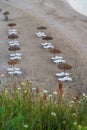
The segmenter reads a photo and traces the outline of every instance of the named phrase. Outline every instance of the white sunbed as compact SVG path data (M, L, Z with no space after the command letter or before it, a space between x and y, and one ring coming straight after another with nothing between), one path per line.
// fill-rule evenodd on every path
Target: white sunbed
M55 60L62 59L64 58L61 56L54 56L56 57L52 57L51 60Z
M62 59L56 59L58 60L53 60L54 63L65 63L66 61Z
M10 29L12 30L8 30L8 32L17 32L19 30L15 29Z
M11 43L8 45L13 46L19 46L21 44L17 43Z
M15 43L19 43L19 41L14 40L7 42L10 44Z
M23 73L20 71L9 71L8 74L13 75L21 75Z
M44 49L48 49L53 48L55 47L52 45L47 45L43 46Z
M43 46L52 45L52 43L45 42L45 43L40 44Z
M13 53L15 54L10 54L11 57L18 56L22 56L22 54L20 53Z
M58 78L59 81L72 81L72 78L68 76L66 76L62 78Z
M7 68L8 71L20 71L20 68L13 67L11 68Z
M56 76L60 77L69 76L69 73L61 72L60 73L56 73Z
M21 57L22 56L13 56L15 57L10 57L11 60L19 59L20 61Z
M39 32L34 34L38 37L45 37L47 35L43 32Z
M16 36L17 32L11 31L13 32L8 32L8 35L12 35L15 34Z

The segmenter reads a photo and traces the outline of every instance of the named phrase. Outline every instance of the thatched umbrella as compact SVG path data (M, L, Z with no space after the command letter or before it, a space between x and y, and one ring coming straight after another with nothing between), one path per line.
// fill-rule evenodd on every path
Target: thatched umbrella
M9 11L5 11L3 14L5 18L5 21L9 21L8 20Z
M15 51L20 50L20 47L16 46L12 46L7 49L10 51Z
M65 70L69 70L73 67L71 65L64 63L63 64L59 64L58 67L60 69L64 70L65 73Z
M48 43L48 40L53 40L53 37L49 36L45 36L47 37L43 37L42 40L47 40Z
M8 26L12 27L17 25L14 23L10 23L9 22Z
M61 53L62 52L58 49L55 48L51 49L48 51L54 54L54 58L56 54Z
M13 65L13 66L17 64L20 64L20 60L16 59L14 60L10 60L8 61L8 65Z
M47 29L47 27L41 26L36 28L39 30L41 30L42 33L42 30Z
M14 39L18 38L18 35L17 35L11 34L13 35L9 35L8 38L10 39Z

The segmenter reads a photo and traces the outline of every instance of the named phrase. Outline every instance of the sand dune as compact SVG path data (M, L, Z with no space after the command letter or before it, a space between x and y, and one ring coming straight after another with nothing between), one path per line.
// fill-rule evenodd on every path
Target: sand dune
M68 3L63 0L36 0L32 2L32 0L10 0L6 1L2 0L1 2L0 0L0 6L2 7L3 11L7 10L10 12L9 21L6 23L3 19L3 15L1 13L0 16L0 26L1 24L0 33L0 37L1 41L0 42L1 46L0 59L1 63L0 67L4 65L4 67L1 67L1 73L5 73L8 77L6 70L7 65L7 61L9 57L8 46L7 29L8 31L7 23L12 21L16 22L17 23L17 27L16 27L19 31L19 40L21 44L21 52L23 56L21 63L19 66L21 67L23 72L23 76L19 78L20 81L20 79L24 80L29 79L33 82L33 86L38 86L41 88L45 88L50 89L50 86L52 91L57 88L58 83L57 79L55 75L56 72L60 71L57 67L57 65L53 64L50 60L52 54L50 54L48 50L44 50L41 46L41 44L42 40L36 37L35 36L36 28L41 25L47 26L48 29L44 32L47 34L53 36L53 44L63 52L61 54L67 62L73 66L72 70L70 71L71 77L72 75L73 81L70 83L65 83L64 85L64 89L65 89L67 93L71 93L76 94L78 91L87 92L86 84L87 84L86 78L87 74L87 17L81 15L76 12L70 7Z

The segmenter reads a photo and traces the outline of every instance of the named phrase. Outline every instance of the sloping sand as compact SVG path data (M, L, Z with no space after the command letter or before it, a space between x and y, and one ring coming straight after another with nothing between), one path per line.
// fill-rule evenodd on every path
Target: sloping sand
M50 4L49 5L49 0L37 0L33 3L32 0L13 0L4 1L6 0L1 0L0 3L0 7L2 7L2 13L0 13L0 72L1 74L5 74L7 78L7 81L3 80L6 84L9 83L9 79L11 79L7 74L6 68L8 67L7 60L8 62L10 52L8 50L9 45L8 44L8 39L7 30L10 28L6 25L10 22L14 22L17 24L16 28L18 29L19 33L19 40L21 44L21 48L20 52L24 55L22 57L21 64L17 67L21 67L23 74L22 76L15 78L16 81L21 80L26 80L28 79L32 81L33 87L38 86L39 86L40 90L41 88L45 88L51 91L51 92L56 89L57 89L58 83L57 79L55 75L56 72L62 71L58 69L56 64L52 63L50 59L53 55L48 52L50 51L42 49L41 42L42 42L41 38L38 38L34 35L37 30L36 28L41 25L45 25L48 29L44 32L48 35L50 35L54 38L52 42L55 47L60 49L62 52L60 55L66 60L68 64L72 65L72 69L73 70L69 71L71 76L73 79L73 81L64 83L64 88L66 92L66 93L75 94L79 91L86 92L87 94L87 86L86 88L87 82L86 78L87 76L87 17L81 15L76 12L72 9L70 7L68 3L61 0L50 0ZM6 11L7 9L10 13L8 22L4 21L3 12Z

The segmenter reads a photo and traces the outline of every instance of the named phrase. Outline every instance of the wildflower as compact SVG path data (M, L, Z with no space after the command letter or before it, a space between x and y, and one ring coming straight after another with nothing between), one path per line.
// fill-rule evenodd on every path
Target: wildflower
M73 116L77 117L77 114L75 113L73 113Z
M20 84L23 88L25 85L25 83L24 82L20 82Z
M16 89L21 90L21 88L19 87Z
M44 90L43 93L48 93L48 91L46 90Z
M86 97L86 93L83 93L83 97Z
M75 127L77 124L77 122L74 122Z
M67 122L63 121L63 125L64 124Z
M26 128L28 128L28 125L26 124L23 126Z
M55 91L55 92L52 93L55 95L59 94Z
M50 98L53 96L51 94L47 96Z
M69 102L72 104L74 104L74 101Z
M1 78L4 78L6 76L3 74L2 73Z
M55 117L56 117L56 113L55 112L51 112L51 115Z
M8 90L6 88L5 93L8 93Z
M25 90L24 92L26 95L27 91L27 90Z
M36 88L32 88L32 90L36 90Z

